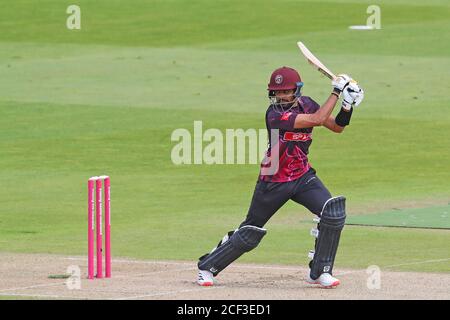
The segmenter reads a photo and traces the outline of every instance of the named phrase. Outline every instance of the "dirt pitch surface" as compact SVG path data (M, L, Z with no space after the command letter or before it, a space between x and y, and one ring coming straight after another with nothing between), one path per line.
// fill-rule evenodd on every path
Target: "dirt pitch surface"
M367 284L369 275L365 270L350 270L336 269L334 273L341 281L341 285L334 289L321 289L304 281L308 270L304 267L275 265L247 264L234 263L217 278L217 284L213 287L200 287L195 283L196 273L196 263L179 261L153 261L122 259L113 259L113 277L109 279L100 279L90 280L86 279L87 259L83 257L35 254L18 254L0 253L0 297L54 299L159 299L167 300L228 299L389 299L450 299L450 274L442 274L381 271L381 285L379 289L369 289ZM64 275L71 266L73 270L79 269L81 273L79 288L75 279L53 279L48 276Z

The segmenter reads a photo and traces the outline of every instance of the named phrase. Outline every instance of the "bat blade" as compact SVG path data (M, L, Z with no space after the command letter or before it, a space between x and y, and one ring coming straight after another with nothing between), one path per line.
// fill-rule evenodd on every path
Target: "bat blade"
M297 44L300 50L309 63L316 69L330 79L335 79L336 77L333 72L332 72L316 57L311 52L300 40Z

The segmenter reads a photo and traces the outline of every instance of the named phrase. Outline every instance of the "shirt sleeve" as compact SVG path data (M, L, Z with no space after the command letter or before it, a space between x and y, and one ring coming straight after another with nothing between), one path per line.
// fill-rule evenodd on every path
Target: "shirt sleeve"
M297 112L287 111L288 112L279 113L274 111L270 111L267 117L268 127L272 129L280 129L287 130L289 131L294 130L295 119L298 114Z
M305 111L305 113L310 114L315 113L319 108L320 110L320 105L310 97L302 97L303 107Z

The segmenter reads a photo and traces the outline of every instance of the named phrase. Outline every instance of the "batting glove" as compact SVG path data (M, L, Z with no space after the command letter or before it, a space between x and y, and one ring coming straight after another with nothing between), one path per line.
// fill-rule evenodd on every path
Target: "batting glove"
M364 92L362 88L358 85L356 81L352 80L348 85L343 91L343 97L342 106L345 110L349 111L350 110L352 106L358 106L362 101L364 97Z
M351 77L345 74L340 74L333 80L332 81L333 90L338 93L340 94L352 79L351 78Z

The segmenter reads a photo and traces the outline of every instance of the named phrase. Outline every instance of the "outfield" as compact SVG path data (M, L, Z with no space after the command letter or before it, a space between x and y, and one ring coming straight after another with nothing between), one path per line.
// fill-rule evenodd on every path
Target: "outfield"
M331 88L328 80L308 65L298 51L295 43L302 39L335 73L347 72L357 79L367 93L364 102L354 113L351 124L342 135L337 135L320 128L316 130L310 156L311 162L332 193L346 195L349 215L374 213L402 207L423 208L448 205L450 190L450 97L450 4L446 1L376 1L382 9L382 30L350 31L347 26L366 23L368 1L269 1L163 1L135 0L132 5L116 0L78 1L82 11L82 30L69 32L65 26L69 1L48 0L36 2L16 0L0 9L0 148L2 152L0 159L0 252L75 255L86 255L86 186L88 176L110 174L112 186L112 248L114 257L193 261L213 247L224 233L237 227L246 214L259 169L258 165L197 165L175 166L171 161L171 133L178 128L192 129L194 120L202 120L204 128L264 128L264 114L268 104L266 88L270 73L279 66L286 65L299 69L305 83L304 93L323 103ZM390 270L449 273L449 229L440 230L346 226L336 262L339 267L363 269L370 265L395 266ZM268 233L258 249L241 258L241 262L306 266L313 241L309 233L313 216L304 209L290 203L267 224Z

